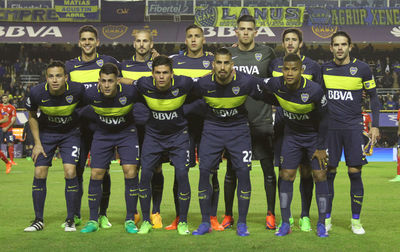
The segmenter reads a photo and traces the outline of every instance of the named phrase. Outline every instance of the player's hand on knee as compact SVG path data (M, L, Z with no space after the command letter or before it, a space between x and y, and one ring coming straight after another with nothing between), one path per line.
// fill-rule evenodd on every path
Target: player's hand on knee
M35 145L32 151L32 158L35 164L36 162L36 161L39 155L41 154L45 157L47 158L47 154L45 153L43 148L42 145Z
M324 170L325 170L327 165L328 159L328 157L325 149L323 150L316 150L313 155L312 158L312 159L316 158L318 160L320 168Z

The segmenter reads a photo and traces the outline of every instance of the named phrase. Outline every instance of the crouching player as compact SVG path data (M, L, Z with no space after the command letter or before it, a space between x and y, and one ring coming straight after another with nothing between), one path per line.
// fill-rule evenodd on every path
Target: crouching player
M145 133L141 158L142 170L139 189L140 202L143 216L143 223L138 234L147 234L153 229L150 220L151 182L152 177L156 168L159 164L163 153L167 152L175 168L175 175L178 185L179 215L179 222L177 226L177 230L180 235L186 235L190 234L187 222L187 217L190 201L191 193L188 175L189 165L189 148L190 146L187 125L187 121L183 115L183 105L193 86L193 79L183 76L174 76L172 68L172 60L165 56L158 56L153 61L152 76L140 78L134 85L142 96L151 113L149 120L145 127Z
M117 146L125 179L125 196L127 215L126 213L125 230L129 233L137 233L138 230L134 222L135 206L136 191L138 186L137 167L139 159L139 149L136 129L134 123L132 111L133 105L138 99L138 94L134 86L121 84L119 82L119 72L117 66L111 63L107 63L100 69L98 86L90 88L85 92L85 100L89 105L90 112L86 114L96 123L96 127L90 152L92 156L91 167L91 175L88 192L88 196L90 212L90 219L80 233L88 233L97 231L99 228L98 220L99 216L99 208L102 195L102 184L104 175L113 156L115 147Z
M68 77L65 71L65 67L63 63L59 61L55 61L47 66L46 73L46 83L38 85L32 88L29 96L26 101L26 107L29 112L29 122L34 140L34 145L32 156L35 165L35 169L32 190L32 195L35 214L35 219L30 226L23 230L29 232L42 230L44 227L43 214L46 195L46 180L48 172L48 168L52 165L52 158L57 147L59 147L63 161L65 181L65 194L67 209L67 216L65 224L65 231L76 231L73 215L74 205L77 196L78 188L78 181L76 175L76 163L79 157L80 138L80 133L78 127L78 117L75 109L82 99L84 92L83 86L79 84L67 82ZM37 113L40 108L40 115L38 118Z
M296 176L297 169L304 157L311 161L312 172L316 186L316 196L319 214L319 218L317 226L317 235L320 237L328 237L325 227L325 217L327 208L328 192L328 187L326 179L326 168L327 156L324 144L324 140L327 126L325 114L327 101L320 85L302 77L302 62L299 56L295 54L287 54L283 60L283 77L279 77L271 78L264 86L268 92L274 93L283 110L283 117L285 125L281 154L281 164L279 193L282 219L282 224L276 234L278 236L285 236L291 232L289 221L291 214L290 209L293 193L293 182Z

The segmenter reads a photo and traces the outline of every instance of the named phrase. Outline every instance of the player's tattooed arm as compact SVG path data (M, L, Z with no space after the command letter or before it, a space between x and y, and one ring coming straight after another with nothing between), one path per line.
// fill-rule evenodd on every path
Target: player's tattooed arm
M39 133L39 125L37 116L36 111L29 111L29 118L28 120L31 130L34 140L34 147L32 151L32 158L35 163L39 155L41 154L45 157L47 157L47 155L44 151L43 147L40 140Z

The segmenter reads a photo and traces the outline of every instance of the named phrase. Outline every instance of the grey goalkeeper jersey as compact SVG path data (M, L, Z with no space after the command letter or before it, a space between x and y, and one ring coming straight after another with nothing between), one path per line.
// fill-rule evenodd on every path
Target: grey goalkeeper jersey
M268 46L256 44L252 50L248 51L242 51L237 47L231 47L227 48L232 54L232 59L233 59L236 71L241 71L262 78L270 77L268 73L268 68L271 61L276 57L273 49ZM248 97L246 101L245 106L248 112L248 118L251 130L253 131L271 134L273 133L273 128L272 109L271 105L266 104L261 101L257 101L250 97Z

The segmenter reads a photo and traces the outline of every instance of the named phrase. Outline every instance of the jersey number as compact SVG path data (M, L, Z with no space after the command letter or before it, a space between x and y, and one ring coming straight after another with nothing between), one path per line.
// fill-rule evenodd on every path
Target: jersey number
M71 156L72 154L72 157L79 158L79 156L80 148L79 148L76 146L72 146L72 150L73 149Z
M247 163L248 162L252 163L251 162L252 156L252 151L242 151L243 155L244 153L243 162Z

